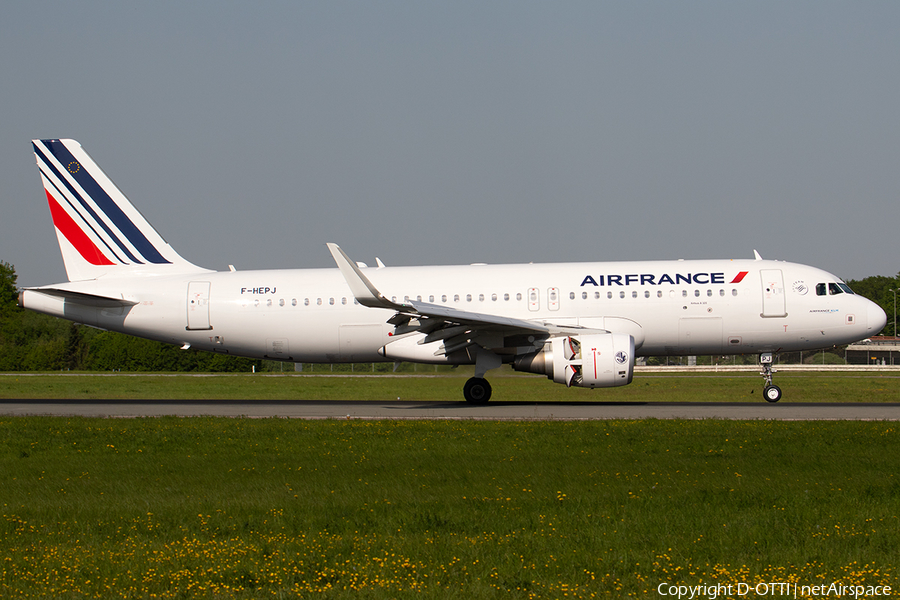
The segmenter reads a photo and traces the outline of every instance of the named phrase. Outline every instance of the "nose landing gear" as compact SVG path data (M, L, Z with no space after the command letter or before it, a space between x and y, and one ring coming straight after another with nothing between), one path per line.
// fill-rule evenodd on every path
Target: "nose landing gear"
M774 403L778 402L782 396L782 392L780 388L772 383L772 376L777 370L773 368L774 353L761 353L759 360L762 370L760 374L764 377L765 381L764 393L764 397L767 402Z

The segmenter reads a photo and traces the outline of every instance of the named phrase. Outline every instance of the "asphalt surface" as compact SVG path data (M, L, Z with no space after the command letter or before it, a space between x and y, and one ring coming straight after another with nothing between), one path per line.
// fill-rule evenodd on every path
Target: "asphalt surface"
M427 402L405 401L390 402L336 401L144 400L0 400L0 415L9 416L43 415L129 418L168 416L207 416L263 418L272 417L310 419L457 419L524 420L654 419L811 420L900 420L900 403L800 403L780 402L774 405L763 402L718 403L591 402L555 403L494 402L478 406L460 402Z

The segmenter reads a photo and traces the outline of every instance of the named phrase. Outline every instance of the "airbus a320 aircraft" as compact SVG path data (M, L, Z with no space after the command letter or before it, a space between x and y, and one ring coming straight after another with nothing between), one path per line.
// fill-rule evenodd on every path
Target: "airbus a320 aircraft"
M192 348L255 358L322 363L392 361L475 366L475 375L463 387L468 402L486 402L492 393L484 374L507 363L516 370L541 374L563 385L593 388L622 386L632 382L635 357L655 355L758 354L765 382L764 398L776 403L783 393L772 381L774 355L779 352L819 349L852 342L878 333L887 322L883 309L858 295L834 275L809 266L769 260L721 260L402 267L387 267L379 260L374 268L352 261L336 244L327 244L338 268L217 272L194 265L180 256L150 225L75 140L34 140L33 146L69 282L21 290L18 303L25 308L93 326Z

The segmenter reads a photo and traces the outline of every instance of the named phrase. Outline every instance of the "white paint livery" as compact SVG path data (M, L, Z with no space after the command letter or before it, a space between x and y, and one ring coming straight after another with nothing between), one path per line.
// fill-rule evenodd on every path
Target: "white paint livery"
M539 373L567 386L610 387L631 383L635 357L657 355L758 354L766 382L765 399L777 402L782 392L771 382L773 353L817 349L848 343L879 333L887 318L879 306L857 295L832 274L804 265L768 260L717 260L401 267L361 268L335 244L327 244L339 268L216 272L198 267L181 258L157 233L74 140L35 140L33 145L70 282L22 290L19 301L23 307L89 325L197 349L243 356L295 362L411 361L432 364L475 364L475 376L467 382L463 393L470 402L487 402L492 392L484 374L506 362L518 370Z

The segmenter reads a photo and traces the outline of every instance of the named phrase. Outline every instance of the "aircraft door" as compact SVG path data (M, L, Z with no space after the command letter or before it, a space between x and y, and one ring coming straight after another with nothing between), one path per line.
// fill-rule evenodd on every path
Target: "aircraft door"
M779 269L764 269L760 271L763 297L763 308L761 316L765 318L772 317L783 317L787 316L786 309L784 284L783 279L783 272Z
M385 344L386 338L381 324L346 324L340 326L339 331L340 354L341 360L348 361L369 362L367 361L381 360L378 350Z
M560 306L559 289L555 287L548 288L548 306L549 310L554 311L558 311Z
M695 354L717 354L723 352L723 319L718 317L690 317L679 319L679 346L688 352Z
M289 350L289 344L288 339L281 338L279 339L273 339L269 338L266 342L266 352L265 357L269 359L280 360L292 360Z
M210 282L194 281L196 282L189 282L187 298L187 330L208 330L212 329L209 318L209 304Z
M540 308L539 289L533 287L528 289L527 293L528 307L529 311L535 312L539 310Z

